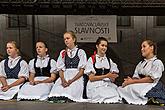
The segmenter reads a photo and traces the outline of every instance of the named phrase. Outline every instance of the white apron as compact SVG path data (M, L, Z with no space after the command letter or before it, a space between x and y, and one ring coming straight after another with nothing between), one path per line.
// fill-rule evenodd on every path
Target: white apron
M125 99L129 104L134 104L145 105L147 103L148 99L147 97L144 97L149 90L151 90L151 88L155 86L157 83L138 83L136 84L132 84L125 87L124 88L120 87L119 86L118 91L121 97Z
M80 78L74 82L69 86L65 88L61 85L62 83L61 84L61 80L59 77L58 79L55 83L49 95L49 97L56 97L63 96L67 97L72 100L77 102L81 102L82 101L83 87L83 77ZM71 79L76 76L79 71L76 69L66 69L65 73L64 71L64 76L67 81Z
M11 99L18 93L19 89L22 84L15 86L11 88L5 92L4 92L0 89L0 99L6 100L10 100ZM17 80L19 79L6 79L7 83L10 84L16 81ZM0 82L0 88L2 85Z
M53 85L53 83L42 83L35 85L30 85L29 82L26 82L21 88L19 92L18 91L18 95L17 99L19 100L22 99L26 99L30 100L35 99L41 100L45 100L47 99L51 89ZM48 78L49 77L41 76L39 77L35 77L35 80L44 80Z
M118 94L117 90L117 86L113 83L109 82L111 81L107 81L99 80L101 81L96 81L92 82L88 81L87 88L87 95L90 100L91 103L115 103L119 102L121 100Z

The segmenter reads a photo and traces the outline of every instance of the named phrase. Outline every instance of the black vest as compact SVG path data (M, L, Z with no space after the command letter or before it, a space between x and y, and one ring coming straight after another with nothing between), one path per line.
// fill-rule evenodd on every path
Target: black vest
M64 61L66 69L67 68L77 68L80 60L78 54L79 49L78 49L75 56L72 58L70 58L67 54L67 52L65 56L65 61Z
M95 67L96 60L93 65L93 66L96 72L95 76L96 75L99 76L100 75L104 75L110 72L111 64L110 63L110 59L108 58L107 57L110 68L109 69L99 68L99 69Z
M18 79L18 74L20 70L21 66L20 68L20 63L22 60L22 58L19 60L15 67L11 68L8 67L8 60L10 59L7 58L4 63L4 67L7 78L13 78Z
M39 68L41 67L36 67L37 58L35 58L34 63L34 67L36 74L35 72L35 77L38 76L46 76L50 77L51 76L50 72L51 66L50 67L51 58L49 59L47 67Z

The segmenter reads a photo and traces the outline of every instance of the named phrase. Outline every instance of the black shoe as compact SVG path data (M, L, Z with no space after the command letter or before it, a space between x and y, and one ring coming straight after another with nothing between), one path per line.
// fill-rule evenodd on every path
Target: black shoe
M147 105L152 105L165 106L165 104L164 103L160 103L162 102L158 100L152 97L151 99L150 97L147 103Z
M123 98L122 97L122 101L124 104L128 104L128 102Z

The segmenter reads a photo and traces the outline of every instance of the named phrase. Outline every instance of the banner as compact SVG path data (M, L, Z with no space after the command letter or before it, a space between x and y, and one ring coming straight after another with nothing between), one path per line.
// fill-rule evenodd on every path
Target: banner
M67 26L67 31L71 31L75 32L75 33L77 37L77 41L80 42L96 42L96 39L99 37L105 37L110 42L117 42L116 22L116 16L114 15L105 16L99 15L67 15L67 20L66 18Z

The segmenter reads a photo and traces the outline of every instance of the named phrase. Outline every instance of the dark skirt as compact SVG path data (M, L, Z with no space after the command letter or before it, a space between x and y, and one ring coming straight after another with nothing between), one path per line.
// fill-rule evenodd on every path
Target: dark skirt
M148 99L153 98L157 101L162 104L165 104L165 89L164 85L160 82L158 82L156 86L151 89L145 96L146 97L150 98Z

